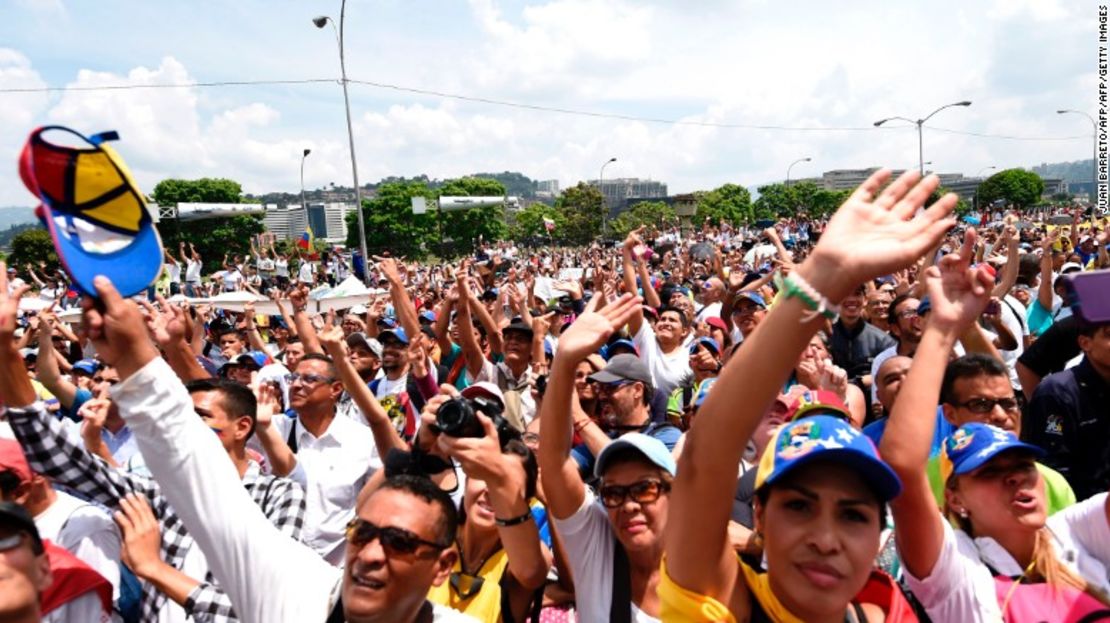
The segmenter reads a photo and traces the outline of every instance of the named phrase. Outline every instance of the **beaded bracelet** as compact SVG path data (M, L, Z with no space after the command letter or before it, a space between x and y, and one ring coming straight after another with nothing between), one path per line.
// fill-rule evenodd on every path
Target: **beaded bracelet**
M799 275L795 271L785 278L781 278L781 274L775 276L775 283L783 297L788 298L792 297L797 298L812 311L803 315L803 321L807 322L819 316L827 318L835 322L840 312L839 306L835 305L826 297L822 295Z

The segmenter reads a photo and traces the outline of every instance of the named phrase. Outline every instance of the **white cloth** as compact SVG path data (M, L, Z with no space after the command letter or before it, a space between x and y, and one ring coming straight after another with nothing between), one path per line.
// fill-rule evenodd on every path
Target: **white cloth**
M165 265L165 269L169 277L171 283L181 283L181 267L179 263L175 262L167 262Z
M342 564L346 524L354 517L357 496L368 479L382 464L370 429L344 417L336 416L321 437L317 438L299 424L299 420L286 417L275 417L274 422L283 440L288 439L290 428L295 427L298 470L303 470L304 479L296 478L305 489L306 504L305 523L302 540L329 562L337 566Z
M721 302L716 302L705 306L697 313L696 318L697 322L704 322L711 317L716 317L720 318L723 305Z
M274 262L274 266L275 276L289 278L288 260L284 258L277 258Z
M552 517L555 525L563 539L575 582L576 607L579 621L608 621L612 605L613 581L614 537L607 513L595 497L591 489L587 488L582 505L572 516L562 520ZM630 604L632 614L631 621L638 623L658 623L658 619L639 611L635 604Z
M42 623L105 623L119 619L104 611L98 595L94 592L87 592L69 601L42 617Z
M661 390L667 395L682 385L683 381L692 374L689 364L689 352L685 347L681 346L668 354L663 354L650 323L644 321L639 331L633 337L633 342L639 352L640 358L645 362L652 376L654 389Z
M1004 302L1001 306L1001 320L1014 337L1018 346L1012 350L1005 350L999 349L999 353L1007 367L1012 387L1015 391L1021 391L1021 384L1016 372L1016 363L1018 359L1024 352L1024 337L1029 335L1028 323L1025 317L1019 320L1014 311L1025 312L1020 302L1011 295L1007 294L1004 298Z
M103 576L113 586L113 599L119 598L120 573L119 569L121 538L116 524L106 511L100 508L61 491L56 491L57 501L34 518L36 527L41 537L51 541L73 554Z
M298 280L303 283L310 284L315 282L315 269L312 263L308 261L302 261L299 268L298 275Z
M1014 577L1020 576L1024 570L995 540L986 537L972 538L962 531L956 531L944 520L944 541L938 558L928 578L918 579L905 569L904 574L909 588L926 609L933 621L987 622L994 623L1001 620L1001 613L989 564L1002 574ZM1072 571L1103 592L1110 590L1106 567L1110 564L1110 529L1105 508L1107 495L1103 493L1058 512L1048 518L1047 525L1055 538L1053 545L1058 558ZM1061 620L1063 613L1045 613L1045 620Z
M190 259L186 259L186 271L185 278L186 282L199 282L201 278L201 269L202 265L201 262Z

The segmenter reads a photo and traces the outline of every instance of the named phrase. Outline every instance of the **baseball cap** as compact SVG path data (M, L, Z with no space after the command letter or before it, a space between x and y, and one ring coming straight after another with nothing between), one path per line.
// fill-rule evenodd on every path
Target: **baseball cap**
M729 331L723 319L717 316L711 316L705 319L705 323L714 328L719 329L723 331Z
M921 316L931 311L931 299L927 294L922 296L917 307L916 311L919 316Z
M378 327L386 329L392 329L398 327L399 325L395 318L391 316L384 316L379 318L376 323Z
M613 352L615 349L622 348L626 348L630 350L632 354L638 356L639 352L634 343L628 339L618 339L609 344L605 348L605 356L606 360L610 359L618 354Z
M644 383L648 388L652 388L652 379L646 364L636 355L622 353L614 356L608 362L604 369L589 376L591 380L605 384L614 383L622 381L638 381Z
M661 441L642 433L632 432L621 436L607 444L597 457L594 472L597 477L602 477L610 460L618 451L628 448L634 449L650 462L673 476L677 470L677 465L671 453Z
M462 397L470 399L481 396L497 400L503 407L505 403L503 393L496 384L486 381L471 384L460 392Z
M758 293L750 291L742 291L735 294L735 296L738 303L740 299L745 299L751 301L756 304L765 309L767 307L765 299ZM734 314L735 312L735 306L734 308Z
M44 553L44 545L34 520L24 507L12 502L0 502L0 526L9 526L28 533L31 537L32 551L36 556Z
M359 332L354 332L347 336L346 340L348 347L353 347L357 345L363 346L369 350L380 359L382 356L382 345L377 339L368 337L365 333Z
M24 455L22 447L15 439L0 438L0 471L10 471L23 483L30 481L32 477L32 471Z
M397 326L397 327L388 329L380 332L378 341L384 345L387 337L392 337L403 344L407 345L410 343L406 333L402 327Z
M261 351L251 351L246 353L241 354L234 359L234 363L237 365L252 367L256 369L260 369L271 362L268 355Z
M773 436L762 456L757 470L755 486L757 491L766 486L772 485L794 470L815 461L827 460L852 468L867 482L882 501L886 502L896 497L901 491L902 486L899 478L881 458L873 442L845 421L832 416L819 415L784 424Z
M830 411L834 412L835 416L843 420L851 420L847 407L837 394L828 390L806 390L800 394L790 403L784 421L793 421L805 417L809 414L819 410L825 415Z
M515 331L527 333L530 339L534 336L534 332L531 326L527 324L518 318L514 318L510 324L502 329L502 333L509 331Z
M716 354L720 354L720 346L714 338L706 337L700 337L691 344L689 350L690 354L696 354L699 345L703 345L712 350Z
M430 323L434 323L437 318L436 313L430 310L424 310L419 315L419 319L426 322Z
M719 377L709 377L711 378L704 379L699 386L694 401L694 407L700 407L708 396L710 390Z
M60 262L78 290L87 295L95 296L94 278L98 275L107 276L122 296L127 297L140 293L157 279L163 268L163 252L160 237L147 208L145 199L120 156L104 143L119 138L117 132L105 132L87 137L62 125L36 128L29 136L20 156L19 169L24 184L41 202L35 212L50 234ZM45 134L64 142L60 144L47 141Z
M480 300L496 300L499 295L499 288L490 288L483 292L481 296L480 295Z
M358 315L363 315L367 313L367 307L362 304L356 304L349 309L347 313Z
M72 368L73 372L79 372L92 377L100 367L99 362L93 359L83 359L73 364Z
M944 440L940 458L941 475L946 482L951 475L963 475L975 470L988 462L1001 453L1013 449L1020 449L1039 457L1045 456L1045 451L1036 446L1019 441L1014 434L989 424L975 422L965 424L954 431Z

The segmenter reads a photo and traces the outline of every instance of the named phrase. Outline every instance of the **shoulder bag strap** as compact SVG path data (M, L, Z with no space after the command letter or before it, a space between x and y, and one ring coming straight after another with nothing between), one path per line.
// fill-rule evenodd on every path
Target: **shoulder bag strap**
M292 453L296 454L298 451L298 446L296 436L295 434L297 421L293 419L287 439L287 443Z
M612 599L609 619L610 623L631 623L631 589L630 564L626 552L614 534L613 539L614 554L613 564Z

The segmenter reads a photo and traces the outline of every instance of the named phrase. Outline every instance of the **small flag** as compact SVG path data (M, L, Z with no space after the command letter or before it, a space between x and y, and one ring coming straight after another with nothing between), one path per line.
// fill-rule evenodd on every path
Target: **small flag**
M549 233L555 229L555 222L551 219L543 216L544 227Z
M305 250L311 249L314 238L310 225L297 241L297 246Z

